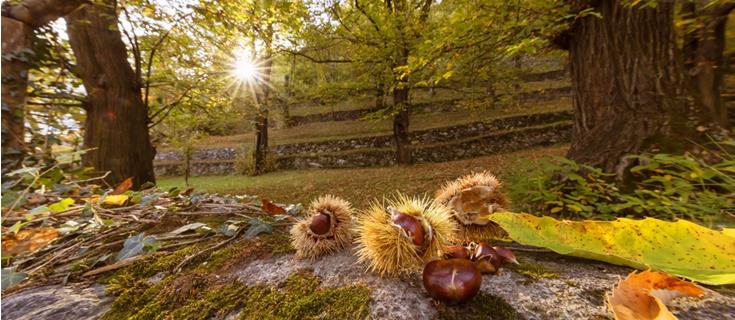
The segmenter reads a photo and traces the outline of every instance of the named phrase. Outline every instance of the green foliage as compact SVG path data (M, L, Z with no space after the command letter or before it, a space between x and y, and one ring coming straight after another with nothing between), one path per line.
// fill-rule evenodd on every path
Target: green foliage
M600 169L577 163L571 160L559 157L543 159L536 164L526 163L526 168L519 170L509 180L509 190L517 210L553 215L565 218L584 218L611 219L617 217L642 217L646 216L669 220L684 218L704 224L723 223L735 212L735 158L725 155L723 160L715 164L709 164L703 160L687 155L654 154L633 157L641 164L630 169L631 173L637 181L630 191L622 191L614 181L612 175L604 173Z
M514 241L524 244L549 248L557 253L598 260L645 270L649 268L662 271L706 284L718 285L735 283L735 237L683 220L669 222L651 218L640 220L621 218L614 221L571 221L557 220L551 217L537 217L532 215L509 212L499 212L491 215L490 219L500 225Z
M234 164L236 172L242 174L249 175L253 175L255 171L254 149L249 146L245 145L240 148L237 153ZM261 173L271 172L277 170L277 160L275 156L271 151L266 154L265 165Z

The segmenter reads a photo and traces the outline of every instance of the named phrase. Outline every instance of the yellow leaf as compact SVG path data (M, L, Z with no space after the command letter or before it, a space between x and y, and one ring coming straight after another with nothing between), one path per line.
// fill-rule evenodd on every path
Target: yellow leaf
M127 195L107 195L104 199L104 200L103 204L117 206L122 206L128 200L129 196Z
M552 213L556 213L561 211L564 209L561 207L555 207L551 209L550 212Z
M614 288L607 298L608 307L613 313L616 320L669 320L677 318L668 310L665 304L671 299L682 296L698 297L704 295L704 290L690 282L684 281L662 272L645 271L640 273L634 272L630 274Z

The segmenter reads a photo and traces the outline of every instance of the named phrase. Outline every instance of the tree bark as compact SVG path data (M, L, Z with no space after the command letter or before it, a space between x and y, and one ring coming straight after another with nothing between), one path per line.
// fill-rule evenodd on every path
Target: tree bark
M19 167L25 153L24 132L24 109L28 79L29 61L33 59L33 53L31 49L31 39L32 31L31 27L20 21L3 16L2 21L2 152L2 172L4 173Z
M735 3L709 5L706 1L698 3L693 1L686 1L682 6L683 18L692 20L695 26L694 30L689 32L685 35L683 51L689 81L697 101L701 106L707 120L723 127L727 127L729 122L727 110L721 95L724 74L727 60L724 55L725 43L725 31L728 15L735 7Z
M24 110L29 70L35 57L32 48L33 29L44 25L75 10L86 1L72 0L26 0L12 5L5 1L2 5L2 110L2 144L3 172L19 167L25 153L24 134Z
M70 41L87 95L84 140L85 148L94 148L83 156L84 163L102 171L111 171L105 180L111 184L116 184L129 177L133 177L134 187L138 187L146 182L155 182L152 161L155 153L149 138L148 126L148 111L142 100L140 81L128 62L127 52L118 29L115 0L105 0L104 2L84 7L66 17Z
M263 72L260 86L260 92L256 93L257 114L255 123L256 139L254 157L254 166L253 175L258 175L266 172L268 168L266 165L268 150L268 115L269 109L272 104L271 89L271 84L273 57L272 41L274 30L272 24L267 24L265 38L266 46L266 52L263 58Z
M676 152L685 148L686 138L692 135L694 125L686 119L691 114L686 101L690 98L683 80L680 60L677 54L673 22L674 2L658 2L656 8L635 6L629 7L616 0L594 1L594 9L602 14L602 19L590 15L576 21L571 30L570 54L573 89L573 103L575 114L572 141L568 156L576 161L597 166L609 172L618 172L621 179L627 163L624 156L647 151Z
M406 85L406 87L394 89L393 96L394 103L397 113L394 117L393 122L394 141L396 145L396 160L398 164L404 165L408 165L412 163L412 158L411 145L409 137L409 120L410 112L408 105L409 88Z

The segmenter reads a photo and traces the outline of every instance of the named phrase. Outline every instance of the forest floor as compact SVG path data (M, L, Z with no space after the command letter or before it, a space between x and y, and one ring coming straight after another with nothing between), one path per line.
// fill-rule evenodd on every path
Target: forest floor
M404 166L369 168L290 170L272 172L258 176L233 175L219 176L199 176L190 178L189 185L198 191L223 193L256 195L278 202L289 202L307 204L317 195L330 194L341 196L358 207L365 207L374 199L381 199L383 195L399 190L407 194L433 196L435 191L445 182L475 171L487 170L497 175L501 179L515 173L526 162L533 162L544 156L561 156L566 152L567 146L554 146L526 150L504 154L500 154L442 163L433 163ZM186 188L183 177L159 177L157 183L164 190L177 186L182 190Z

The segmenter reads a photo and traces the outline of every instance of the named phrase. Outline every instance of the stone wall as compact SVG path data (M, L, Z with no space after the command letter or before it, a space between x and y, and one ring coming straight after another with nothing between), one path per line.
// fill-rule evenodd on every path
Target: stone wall
M291 116L288 121L288 126L292 127L309 123L331 121L345 121L361 119L371 113L381 109L370 108L368 109L361 109L355 110L339 111L301 116ZM522 93L517 96L518 101L522 103L543 101L555 99L566 96L571 95L571 87L561 87L559 88L553 88ZM456 110L456 103L462 99L456 99L452 100L437 101L422 103L412 103L411 106L412 113L444 112Z
M484 130L476 131L483 134L431 144L426 146L419 146L415 148L413 154L416 163L441 162L524 149L532 147L551 145L570 141L571 123L566 120L549 125L539 126L490 133ZM395 164L393 148L389 140L388 146L362 150L353 150L330 152L321 152L303 153L277 156L278 169L338 168L387 166ZM191 175L219 175L235 173L235 162L234 158L223 160L194 160L191 165ZM184 169L182 161L158 161L155 165L157 175L183 175ZM436 130L432 134L439 135L443 130ZM434 138L430 141L438 141Z

